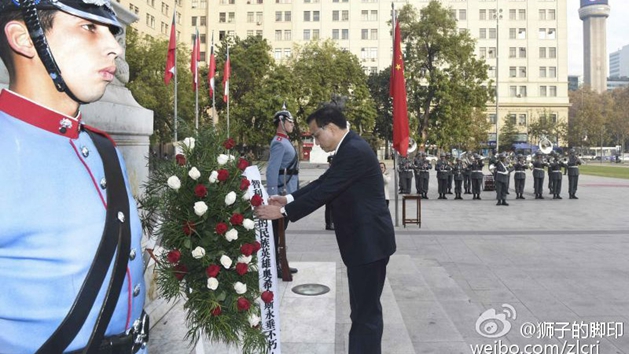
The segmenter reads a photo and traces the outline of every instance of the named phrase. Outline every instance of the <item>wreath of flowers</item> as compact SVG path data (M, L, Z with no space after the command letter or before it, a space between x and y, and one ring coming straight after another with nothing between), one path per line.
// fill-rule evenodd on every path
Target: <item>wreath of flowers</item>
M194 344L202 333L213 341L241 346L244 353L267 353L267 338L260 325L260 303L273 301L273 293L266 291L260 295L257 256L260 245L256 240L252 208L263 203L259 195L249 196L248 189L250 182L241 174L251 164L246 159L234 157L231 153L235 144L231 137L222 143L212 130L184 139L180 146L181 150L172 161L157 163L145 185L145 197L139 201L143 212L142 223L149 234L156 238L164 251L155 255L157 286L160 295L167 300L183 298L188 330L186 337Z

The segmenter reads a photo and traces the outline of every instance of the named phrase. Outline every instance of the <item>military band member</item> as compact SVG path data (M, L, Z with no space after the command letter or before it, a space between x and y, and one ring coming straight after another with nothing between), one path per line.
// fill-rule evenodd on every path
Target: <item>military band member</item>
M461 195L462 193L462 185L465 171L464 173L464 167L460 158L456 158L454 166L452 167L452 171L455 187L455 198L453 199L463 199Z
M417 193L420 194L423 199L429 199L427 195L429 187L429 172L432 168L432 166L426 158L425 152L420 152L416 157L414 161L415 176L416 180L416 185Z
M534 189L535 199L544 199L543 195L543 183L545 174L545 170L544 168L549 166L543 159L543 155L539 151L535 155L535 159L532 164L533 164L533 169Z
M451 167L449 163L446 159L446 153L440 153L440 159L437 163L435 168L437 172L438 186L439 199L446 199L448 178L451 170Z
M2 168L0 176L0 277L4 290L0 294L0 353L52 353L73 352L146 353L149 321L143 313L145 294L141 238L142 229L122 155L110 137L84 124L79 105L98 101L115 77L116 59L123 51L115 37L123 31L109 0L90 1L74 0L0 0L0 57L7 68L10 78L8 89L0 91L0 145Z
M579 199L576 196L579 174L579 167L582 163L581 159L576 155L574 148L570 149L568 161L567 166L567 171L569 182L569 191L570 199Z
M481 187L483 179L483 172L482 172L484 165L483 161L480 155L474 153L474 158L470 166L471 172L471 180L472 188L473 200L480 200Z
M501 205L506 206L510 205L506 202L507 188L508 188L509 174L513 168L507 164L506 160L506 156L503 152L498 155L498 161L495 165L495 184L497 204L495 205Z
M517 154L517 161L514 165L514 176L516 199L526 199L523 195L523 191L525 186L526 174L526 170L528 169L528 165L524 158L522 154Z
M464 194L472 194L471 191L471 175L472 171L470 165L466 163L465 165L464 163L464 170L463 175L464 179L463 182Z
M413 173L413 168L412 160L408 157L401 157L401 155L398 159L398 170L400 182L400 194L409 194L411 193Z
M553 158L550 164L549 170L551 175L551 179L553 180L552 185L552 189L553 199L562 199L562 197L560 196L562 184L562 172L561 168L566 166L560 159L557 153L553 152Z
M448 152L447 154L446 152L446 159L448 162L450 166L450 170L448 174L447 189L447 194L452 194L453 176L452 170L453 164L452 154Z
M267 191L269 196L290 194L299 189L299 163L298 155L290 140L288 135L294 131L295 123L292 115L284 106L282 110L276 112L273 118L273 123L276 127L276 132L270 144L270 153L266 171L267 185ZM274 233L275 246L277 252L279 245L279 224L277 220L273 220L272 225ZM276 256L278 271L278 275L282 274L279 266L280 258ZM284 230L288 227L289 222L288 218L284 218ZM291 273L297 273L297 268L290 268Z
M554 189L553 182L554 184L554 180L552 177L552 170L550 167L551 163L555 160L555 152L553 151L549 154L548 159L548 165L549 165L547 169L548 180L548 184L549 194L553 194Z

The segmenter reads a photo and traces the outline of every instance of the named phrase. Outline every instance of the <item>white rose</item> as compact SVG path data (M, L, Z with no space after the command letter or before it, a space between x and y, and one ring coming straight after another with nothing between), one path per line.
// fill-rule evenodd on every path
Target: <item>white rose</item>
M205 202L201 201L194 203L194 210L196 215L200 216L204 215L208 209L208 207Z
M246 284L244 284L240 282L236 282L233 287L237 294L244 294L247 290Z
M249 219L244 219L243 223L243 227L248 230L251 230L255 228L255 224L253 220Z
M192 255L195 259L199 259L203 257L204 256L206 252L205 249L199 246L192 251Z
M183 140L183 144L189 149L191 150L194 149L195 145L195 138L189 137L188 137Z
M251 262L252 258L252 256L248 256L241 255L238 259L238 263L250 264L249 263Z
M218 178L218 172L216 171L212 171L209 177L209 182L212 183L216 183L218 181L217 176Z
M231 266L232 265L232 261L228 256L224 255L220 257L220 263L222 264L225 269L229 269Z
M228 193L225 198L225 204L228 206L233 205L236 199L236 193L232 191Z
M235 240L238 239L238 231L234 229L231 229L225 233L225 236L226 240L230 242Z
M258 316L254 314L251 314L248 319L251 326L252 327L256 327L260 322L261 318Z
M227 163L229 159L229 157L228 156L224 154L220 154L217 158L217 161L219 165L223 165Z
M250 200L251 197L249 192L248 190L244 192L242 198L243 201L247 201Z
M234 161L235 160L235 156L234 156L230 154L228 158L229 158L229 161Z
M207 287L211 290L216 290L218 286L219 283L217 279L213 277L209 277L207 281Z
M174 190L178 190L181 186L181 182L177 176L172 176L168 178L167 183L170 188Z
M189 172L188 174L193 180L197 180L201 175L200 171L195 167L192 167Z

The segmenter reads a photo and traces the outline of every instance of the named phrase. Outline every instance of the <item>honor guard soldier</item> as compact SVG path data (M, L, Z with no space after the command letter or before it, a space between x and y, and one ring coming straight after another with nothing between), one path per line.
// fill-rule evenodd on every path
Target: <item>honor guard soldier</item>
M460 158L456 158L455 164L452 168L452 172L455 186L455 198L453 199L463 199L461 195L462 193L462 187L464 172L464 167Z
M465 163L464 166L464 170L463 175L464 179L463 182L464 194L472 194L471 191L471 172L472 174L471 166L469 163ZM467 159L466 157L466 161L469 161L468 157ZM465 154L467 155L465 156L471 156L469 155Z
M506 163L506 156L503 152L498 155L498 161L495 165L495 184L497 204L495 205L501 205L506 206L510 205L506 202L507 189L509 177L512 167Z
M419 152L414 161L414 168L415 172L416 184L417 193L424 199L428 199L427 194L429 187L429 172L432 168L432 166L426 158L425 152Z
M401 157L400 155L398 163L398 170L400 182L400 194L410 194L412 186L413 171L412 160L407 157Z
M452 192L453 178L453 171L452 169L453 165L452 154L448 152L447 154L446 152L446 159L450 167L450 169L448 173L447 186L447 194L453 194Z
M483 171L484 164L480 155L474 153L474 158L470 166L471 172L471 182L472 186L473 200L480 200L481 187L483 179L483 174L482 169Z
M267 191L269 196L278 195L286 195L295 192L299 187L299 162L298 155L289 138L288 134L293 132L295 125L292 115L284 105L280 111L276 112L273 118L273 123L276 128L276 133L271 142L270 147L270 153L266 171L267 185ZM279 224L277 220L272 221L276 251L279 246ZM284 217L284 229L288 227L289 220ZM298 269L290 268L291 273L296 273ZM278 262L278 275L281 275L280 267ZM280 258L276 256L276 260L279 262Z
M552 189L553 199L562 199L562 197L560 196L562 184L562 172L561 168L565 166L565 165L560 159L557 153L553 151L553 159L550 164L549 170L552 181Z
M122 157L111 138L104 133L85 125L79 106L100 100L114 77L117 58L123 51L115 37L123 33L109 0L0 0L0 57L8 69L10 79L8 89L0 91L0 145L2 168L0 176L0 277L5 290L0 293L0 353L145 353L149 327L148 318L143 311L145 291L141 242L142 228Z
M569 191L570 199L577 199L576 194L578 182L579 172L579 168L578 166L582 164L582 160L577 156L573 147L569 152L567 167L567 171L569 182Z
M448 177L450 173L451 169L450 163L446 160L446 156L445 152L440 154L440 159L437 163L435 167L437 172L438 186L439 199L447 199L446 195L447 193L447 187Z
M515 187L516 199L526 199L523 195L523 191L525 186L526 174L526 170L528 169L528 165L525 160L522 154L517 154L517 161L514 165L514 177Z
M538 151L535 155L535 159L532 164L533 166L534 191L535 195L535 199L544 199L543 195L543 184L545 173L544 167L550 166L543 160L543 154Z

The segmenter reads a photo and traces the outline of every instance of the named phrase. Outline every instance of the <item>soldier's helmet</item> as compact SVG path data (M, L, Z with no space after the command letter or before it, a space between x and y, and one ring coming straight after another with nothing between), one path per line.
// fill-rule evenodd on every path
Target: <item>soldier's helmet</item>
M569 154L572 155L576 154L576 150L573 148L572 147L569 151Z
M115 35L122 33L123 28L118 20L111 4L110 0L18 0L0 0L0 13L16 10L24 10L29 7L33 7L40 10L59 10L75 16L81 18L101 23L109 26L111 32Z
M443 152L441 152L440 155L440 157L446 157L446 154Z
M273 120L274 125L277 125L280 121L285 122L289 122L294 123L294 120L292 115L288 110L284 109L275 113Z
M523 158L523 156L520 152L518 155L517 153L517 158L519 159Z
M506 158L506 154L503 152L498 154L498 158L501 159L501 160Z

